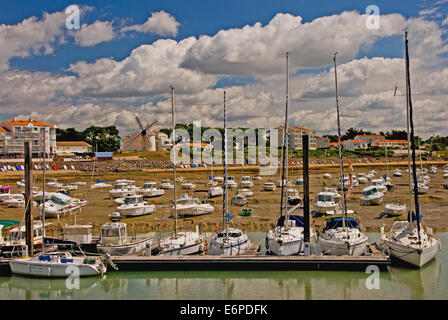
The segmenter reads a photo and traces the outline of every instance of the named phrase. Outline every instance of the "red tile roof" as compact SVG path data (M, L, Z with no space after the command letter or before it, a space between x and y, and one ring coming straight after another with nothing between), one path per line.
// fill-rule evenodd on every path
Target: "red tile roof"
M9 122L13 125L24 126L26 126L31 123L34 126L45 126L43 127L55 126L55 124L48 124L40 121L29 119L31 120L21 120L13 119L11 120L6 120Z

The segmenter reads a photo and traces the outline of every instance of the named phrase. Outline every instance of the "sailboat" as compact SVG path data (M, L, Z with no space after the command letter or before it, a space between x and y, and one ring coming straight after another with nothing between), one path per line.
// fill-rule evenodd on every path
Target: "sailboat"
M395 221L388 233L384 231L384 225L381 229L381 240L380 244L387 253L403 262L418 268L424 265L435 258L440 244L439 239L433 234L432 229L423 227L420 221L422 217L420 214L419 197L419 188L415 157L415 147L413 117L409 68L408 33L406 29L405 34L405 54L406 76L406 94L407 116L408 147L409 193L409 212L407 221ZM415 213L413 212L412 207L411 172L411 154L410 149L412 149L412 163L413 189Z
M177 152L175 148L176 142L175 119L174 98L174 86L171 85L172 121L173 157L173 170L174 192L173 206L174 212L174 234L169 235L160 239L159 243L160 255L179 255L196 254L202 252L206 245L205 237L199 233L197 226L195 231L184 231L178 232L177 227L177 220L178 216L177 209L178 205L177 196L177 188L176 169L177 165L176 156Z
M347 217L347 199L345 189L343 164L342 151L340 121L339 113L338 94L337 79L336 52L334 56L335 76L336 99L338 130L338 138L340 165L340 184L343 185L342 190L342 216L331 218L326 221L326 225L319 237L319 242L322 249L323 253L333 255L347 255L358 256L364 254L367 244L368 236L360 230L358 221L352 217ZM350 187L348 186L348 191Z
M272 230L269 231L266 236L266 249L271 254L281 256L297 255L304 252L305 243L304 238L304 224L303 217L289 214L299 206L300 201L297 201L295 206L291 209L288 208L288 184L285 182L288 181L288 153L289 149L288 142L289 138L288 134L288 105L289 83L289 65L288 63L289 53L286 53L286 95L285 118L285 127L283 131L283 156L282 171L281 186L280 217L277 222L277 226ZM286 212L285 216L283 215L284 206L285 204ZM313 235L313 231L311 228L311 236Z
M228 212L228 183L229 181L227 175L227 138L225 92L224 90L224 174L223 185L224 189L223 196L223 224L222 228L218 228L216 233L211 240L209 252L210 255L223 255L234 256L245 253L250 247L250 241L247 234L236 228L231 228L228 226L231 216Z

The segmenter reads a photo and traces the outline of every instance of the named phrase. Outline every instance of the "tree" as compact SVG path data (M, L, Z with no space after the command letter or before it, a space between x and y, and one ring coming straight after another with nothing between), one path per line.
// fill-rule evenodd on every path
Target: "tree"
M83 135L85 136L85 141L92 145L94 149L100 152L107 151L112 152L116 151L120 149L120 138L118 129L114 126L102 127L91 126L83 131Z

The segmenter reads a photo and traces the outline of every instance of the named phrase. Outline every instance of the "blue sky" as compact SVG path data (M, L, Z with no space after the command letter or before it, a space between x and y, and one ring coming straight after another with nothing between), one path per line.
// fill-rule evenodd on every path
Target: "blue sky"
M0 85L4 88L0 95L0 119L32 116L65 127L75 126L79 130L91 125L116 125L124 134L134 129L136 113L150 119L157 118L162 126L169 124L168 103L168 83L176 83L176 100L182 108L178 121L189 122L200 116L206 126L220 125L222 114L216 104L220 101L222 88L233 88L229 93L229 119L235 126L254 127L276 125L281 122L284 94L284 53L291 50L291 125L315 128L321 134L334 133L334 94L332 69L332 54L339 51L341 108L344 115L343 127L357 127L376 132L403 127L403 104L389 92L398 83L399 91L402 83L403 28L410 25L412 79L416 87L415 106L424 114L417 130L428 135L438 132L448 135L448 129L443 120L448 93L448 0L365 1L343 0L306 1L302 0L238 0L108 1L27 1L0 1ZM74 4L85 9L80 16L81 30L71 32L65 28L65 8ZM376 33L365 28L366 7L373 4L380 8L381 28Z
M115 25L144 23L151 12L163 10L173 15L180 24L179 33L174 39L179 40L190 36L213 35L222 29L239 28L259 22L265 25L278 13L288 13L302 17L304 22L309 22L319 17L354 10L363 13L371 1L327 0L318 1L290 0L283 1L263 0L228 1L220 0L207 1L203 0L145 1L103 1L79 1L75 3L80 6L85 5L95 8L90 12L81 16L81 24L85 23L89 24L96 20L104 20L113 21ZM90 62L102 57L111 57L118 61L128 56L133 49L142 44L150 44L157 40L160 36L150 34L132 33L127 36L99 44L93 47L80 47L71 42L56 46L54 54L22 58L16 57L11 60L11 67L39 71L63 72L73 61L82 60ZM31 16L42 17L43 12L52 12L61 11L75 2L71 1L0 1L0 22L7 24L15 24ZM392 1L380 0L374 2L380 9L380 14L399 13L408 18L418 16L419 12L428 6L423 2L418 0ZM396 38L385 40L366 51L360 52L359 57L380 55L387 57L397 57L401 55L402 48L396 46Z

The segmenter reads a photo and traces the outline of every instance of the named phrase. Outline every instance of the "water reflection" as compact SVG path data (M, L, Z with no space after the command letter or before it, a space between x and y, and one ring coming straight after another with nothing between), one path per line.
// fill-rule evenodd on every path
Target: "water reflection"
M0 299L153 299L186 299L199 300L216 299L221 300L244 299L248 300L267 299L287 300L292 299L448 299L448 274L446 270L448 258L444 249L435 260L420 269L392 267L389 272L380 272L380 290L369 290L366 286L366 280L370 275L363 272L325 271L187 271L180 272L170 271L144 272L112 272L102 277L80 279L80 290L67 290L64 279L35 279L16 276L8 277L0 277ZM442 234L441 238L445 249L447 246L448 234ZM264 235L259 235L261 241Z

